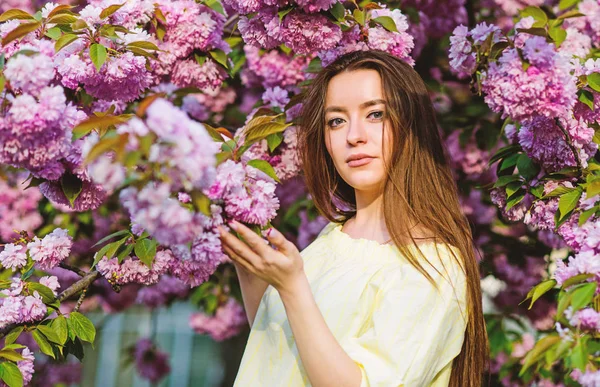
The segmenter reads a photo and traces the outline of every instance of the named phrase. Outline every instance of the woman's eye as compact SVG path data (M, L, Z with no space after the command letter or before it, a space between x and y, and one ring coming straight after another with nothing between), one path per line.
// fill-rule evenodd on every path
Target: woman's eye
M372 115L376 114L379 116L374 116L374 118L379 119L383 118L384 112L382 111L376 111L369 114Z
M335 118L330 120L329 120L327 124L328 124L329 127L335 127L334 122L335 124L336 120L342 120L339 118Z

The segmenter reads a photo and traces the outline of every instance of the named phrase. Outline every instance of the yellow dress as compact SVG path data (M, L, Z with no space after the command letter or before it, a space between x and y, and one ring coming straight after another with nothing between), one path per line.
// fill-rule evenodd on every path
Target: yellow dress
M359 365L362 373L361 387L430 386L448 386L453 359L460 353L466 327L466 283L464 274L449 252L450 247L458 254L456 247L432 242L419 245L426 257L444 276L452 281L453 286L428 264L423 265L439 286L440 292L402 256L395 246L366 239L356 239L341 231L342 225L331 222L325 226L316 239L301 252L304 262L304 268L317 304L329 328L346 353ZM260 302L233 387L289 387L312 386L303 367L279 293L269 285Z

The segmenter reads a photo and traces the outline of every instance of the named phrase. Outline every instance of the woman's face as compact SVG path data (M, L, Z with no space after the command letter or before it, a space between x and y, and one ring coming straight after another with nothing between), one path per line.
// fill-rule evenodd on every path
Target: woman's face
M325 137L326 147L338 172L345 182L357 190L377 192L381 190L386 178L383 155L389 161L391 154L391 131L384 99L381 78L377 70L365 69L348 72L343 72L333 77L328 84L325 105ZM359 160L350 161L349 158L360 154L370 156ZM383 128L386 121L385 135Z

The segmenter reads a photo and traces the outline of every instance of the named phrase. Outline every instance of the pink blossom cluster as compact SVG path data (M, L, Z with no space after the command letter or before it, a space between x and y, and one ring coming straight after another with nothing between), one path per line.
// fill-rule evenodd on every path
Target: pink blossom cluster
M145 379L153 383L156 383L166 376L171 370L169 363L169 358L167 353L158 349L154 343L149 338L143 338L137 341L133 350L133 355L136 369L141 378Z
M29 257L36 262L40 269L47 270L55 267L69 256L73 242L72 237L68 235L67 230L58 228L40 240L36 235L33 240L26 245L9 243L5 245L3 250L0 254L0 262L4 268L10 268L13 272L27 265Z
M148 285L154 284L158 282L161 275L165 274L174 263L175 259L170 250L161 250L157 252L151 267L149 267L137 258L131 257L126 257L120 265L118 260L115 256L109 260L105 257L100 260L97 265L98 271L106 278L113 283L122 285L133 282Z
M227 53L231 52L231 48L223 39L223 29L226 17L205 5L198 4L191 0L162 0L157 2L158 6L166 18L166 32L162 41L158 43L161 50L158 56L159 61L153 64L154 71L159 75L169 77L171 82L180 87L196 87L204 91L218 89L227 75L225 69L218 64L208 54L202 64L197 61L194 55L217 49Z
M248 86L261 86L264 88L278 86L285 89L295 86L306 79L306 73L303 71L310 62L310 56L295 56L283 53L276 50L270 50L261 55L259 47L249 45L245 45L244 50L247 61L247 67L242 71L241 78L243 83Z
M287 180L297 175L301 169L301 164L297 148L297 126L290 126L283 133L283 142L271 153L269 150L267 140L265 139L253 144L242 156L242 161L247 163L249 160L258 159L268 161L274 169L276 174L281 181Z
M572 307L570 307L565 310L565 315L569 320L569 324L574 327L583 330L594 332L600 332L600 312L595 311L593 308L585 308L572 313Z
M279 207L279 201L275 194L275 184L273 179L261 171L244 163L237 163L229 159L218 166L217 177L214 184L205 192L211 200L222 201L226 217L233 218L244 223L256 224L264 226L276 216L276 212Z
M407 0L402 3L402 7L411 7L419 10L419 24L423 26L429 37L436 38L441 38L451 31L457 26L461 24L467 23L467 12L465 6L466 0L450 0L441 2L433 0Z
M201 93L188 94L183 99L181 109L189 114L193 118L201 122L206 121L212 116L212 120L216 122L223 120L225 110L227 106L234 103L236 99L236 91L231 87L222 87L215 91L208 89Z
M139 137L145 136L151 132L158 136L150 151L149 162L161 164L161 173L168 177L170 189L174 191L183 188L187 190L206 188L211 185L215 177L215 156L219 149L219 145L210 136L203 125L193 120L183 111L165 99L159 98L152 103L146 111L147 117L145 121L135 117L116 129L119 134L129 133L128 150L137 150Z
M35 12L32 0L3 0L0 4L0 13L4 12L10 9L20 9L26 12L32 13Z
M464 146L460 144L461 130L454 130L446 139L446 144L449 154L452 167L465 173L468 179L476 180L483 176L488 170L488 163L492 152L489 150L482 150L477 144L475 136L477 130L484 130L479 128L474 130L468 141Z
M139 26L143 26L150 21L155 10L154 1L150 0L88 0L87 3L95 9L99 8L104 9L112 5L123 5L120 9L111 15L108 19L109 22L114 25L120 25L128 29L134 29Z
M154 285L145 287L138 292L136 302L151 308L156 308L168 304L171 300L183 298L188 294L190 289L189 285L174 277L168 275L164 275L160 278L159 282Z
M594 136L594 129L587 124L584 119L576 119L571 116L558 119L558 123L552 118L541 116L536 116L524 122L518 133L518 142L531 158L549 172L553 172L569 166L578 166L574 154L567 142L561 128L566 130L572 143L578 154L579 159L583 168L587 167L587 161L597 153L598 145L592 141Z
M341 28L319 13L309 14L299 9L295 9L287 14L282 20L279 19L277 6L261 8L256 15L251 18L245 13L239 18L238 27L245 42L250 45L271 49L283 44L290 48L298 54L308 54L319 51L333 48L342 37Z
M170 185L164 183L160 184L150 183L139 191L134 187L129 187L121 191L120 200L124 208L128 210L133 224L145 230L162 245L168 246L188 243L192 241L196 235L202 232L209 219L201 213L193 212L181 205L177 199L171 197Z
M465 78L471 76L476 67L476 56L477 50L488 38L491 33L494 44L502 39L499 27L482 22L469 32L469 28L461 24L454 29L450 41L449 55L451 71L460 78Z
M32 187L26 190L24 188L25 175L20 174L9 175L7 180L0 179L0 240L7 242L18 236L17 232L23 231L32 232L42 224L42 217L37 210L38 202L41 200L42 196L38 188Z
M507 198L506 193L504 187L497 188L493 188L490 192L490 198L492 202L499 208L500 208L504 217L505 218L513 222L521 220L526 214L529 207L532 203L533 197L530 193L526 193L524 198L521 202L506 210L506 206Z
M594 47L600 47L600 2L597 0L581 0L578 5L578 10L583 16L566 20L565 24L570 28L574 28L576 29L585 35L590 37Z
M190 316L189 323L190 327L197 333L210 335L215 341L222 341L238 334L247 324L247 320L245 312L242 306L233 298L229 298L226 303L217 308L214 316L210 316L202 312L194 313Z
M582 387L597 387L600 383L600 370L592 370L588 369L584 372L577 368L576 368L571 372L570 376L579 383L580 383Z
M52 43L40 41L37 46L24 46L22 47L38 53L31 55L19 55L8 59L4 73L7 80L17 93L8 95L9 105L0 116L0 163L4 163L20 168L26 168L41 178L54 180L59 178L65 170L59 161L68 155L71 145L71 128L87 117L84 113L67 101L62 87L50 85L54 75Z
M568 258L568 264L561 260L557 261L557 267L554 273L554 277L559 285L560 285L570 278L580 274L592 274L596 277L589 280L600 281L600 263L598 260L598 254L593 250L583 250Z
M25 284L19 277L13 277L10 289L6 289L1 291L3 295L0 299L0 329L12 324L35 321L39 320L46 314L47 308L38 292L36 291L29 295L22 295Z
M410 56L411 52L414 47L414 37L408 33L409 26L407 17L398 9L391 10L386 8L371 10L368 14L368 20L384 16L392 18L398 32L389 31L382 26L378 25L367 29L367 38L365 39L363 34L359 25L355 25L349 30L344 32L342 38L337 40L335 47L319 52L318 54L324 67L331 63L340 56L349 52L357 51L378 50L387 52L403 60L411 65L414 65L414 59Z
M516 121L530 120L536 116L565 118L569 116L577 99L577 93L576 79L572 73L573 67L568 57L558 53L554 45L539 36L532 36L526 40L522 49L516 48L506 49L498 60L491 63L487 72L483 75L482 84L482 90L485 94L485 101L493 111L502 113L503 118L507 116ZM523 67L523 61L520 54L529 65L525 71ZM522 51L521 55L518 50Z

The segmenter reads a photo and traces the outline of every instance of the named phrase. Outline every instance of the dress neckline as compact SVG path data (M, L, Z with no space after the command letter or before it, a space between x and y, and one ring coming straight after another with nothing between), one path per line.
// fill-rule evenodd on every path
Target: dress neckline
M350 243L359 243L369 245L378 248L389 248L397 250L397 246L392 241L387 243L380 243L377 241L365 238L355 238L346 233L342 231L343 223L339 223L333 227L332 232L336 234L340 238ZM409 248L418 246L422 247L436 244L438 242L432 241L427 241L416 244L412 244L408 246Z

